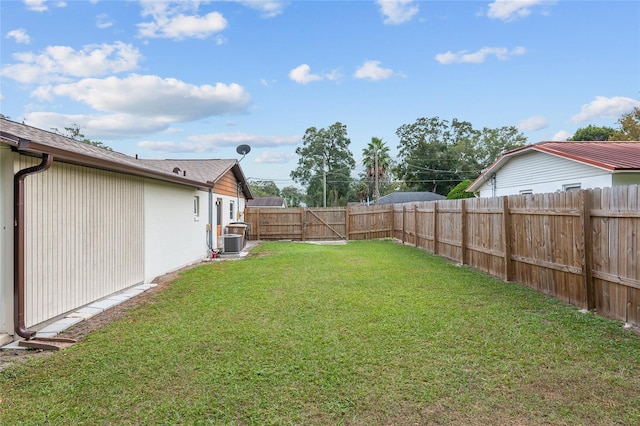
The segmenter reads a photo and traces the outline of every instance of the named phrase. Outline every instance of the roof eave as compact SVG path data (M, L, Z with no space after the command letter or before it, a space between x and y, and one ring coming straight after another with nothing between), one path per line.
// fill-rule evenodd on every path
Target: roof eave
M40 143L19 138L15 140L3 133L2 141L14 147L16 151L35 155L44 154L49 154L54 157L54 161L58 161L82 166L86 166L98 169L143 177L194 187L200 189L207 190L213 186L208 182L201 182L174 175L167 174L106 159L102 159L81 154L46 145Z

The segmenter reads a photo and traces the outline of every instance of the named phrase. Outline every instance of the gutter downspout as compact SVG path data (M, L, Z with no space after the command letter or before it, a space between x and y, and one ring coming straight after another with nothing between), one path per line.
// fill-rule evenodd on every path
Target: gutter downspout
M212 238L213 232L213 188L209 188L208 195L208 230L207 241L208 247L211 252L209 255L214 252L213 243L213 236Z
M19 170L14 177L14 330L20 336L28 340L32 339L37 333L27 329L25 325L25 299L24 295L25 285L25 239L24 218L25 214L24 203L24 181L27 176L45 171L50 168L53 162L53 156L48 154L43 154L42 161L39 165ZM23 143L28 142L21 140L19 144L18 151Z

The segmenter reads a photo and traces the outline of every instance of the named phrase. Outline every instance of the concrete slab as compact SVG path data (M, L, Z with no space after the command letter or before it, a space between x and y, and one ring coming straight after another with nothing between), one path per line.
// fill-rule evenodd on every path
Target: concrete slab
M88 306L94 308L99 308L104 310L110 308L119 304L124 300L120 300L109 298L96 302L92 303L92 304Z
M38 334L45 333L53 333L57 334L75 324L81 322L84 318L73 318L65 317L50 324L38 331ZM52 337L50 336L41 336L44 337Z
M89 314L94 315L104 311L104 309L95 307L87 306L77 310L75 313L84 314Z

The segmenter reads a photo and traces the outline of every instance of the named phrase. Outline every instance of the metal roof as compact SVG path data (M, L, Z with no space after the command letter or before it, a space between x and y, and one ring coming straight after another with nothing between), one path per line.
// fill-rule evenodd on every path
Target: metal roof
M397 204L411 202L418 202L429 201L442 200L447 198L442 195L435 193L427 191L423 191L421 192L396 192L380 197L377 204Z

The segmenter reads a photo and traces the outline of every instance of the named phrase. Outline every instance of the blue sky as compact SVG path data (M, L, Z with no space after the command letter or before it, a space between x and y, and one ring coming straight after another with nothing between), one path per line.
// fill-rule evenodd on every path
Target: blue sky
M591 124L615 126L618 118L640 104L640 1L413 1L409 0L381 1L77 1L1 1L1 29L0 110L6 117L45 129L78 125L86 137L104 142L117 151L146 158L239 158L234 149L241 143L253 147L241 164L247 178L274 180L281 187L294 184L288 175L297 165L296 151L307 127L326 128L337 121L346 125L354 157L358 163L371 136L386 140L394 157L397 153L397 128L424 116L470 121L475 128L517 126L528 138L529 143L570 138L577 128Z

